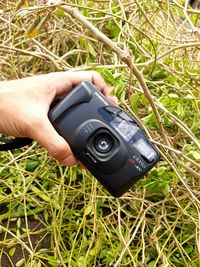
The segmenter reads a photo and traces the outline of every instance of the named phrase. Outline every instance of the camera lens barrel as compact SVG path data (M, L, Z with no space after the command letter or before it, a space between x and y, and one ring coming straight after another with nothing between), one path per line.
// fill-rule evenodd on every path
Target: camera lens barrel
M113 146L114 139L113 141L113 139L109 134L105 133L101 133L97 135L94 139L94 148L100 153L108 153L112 150Z

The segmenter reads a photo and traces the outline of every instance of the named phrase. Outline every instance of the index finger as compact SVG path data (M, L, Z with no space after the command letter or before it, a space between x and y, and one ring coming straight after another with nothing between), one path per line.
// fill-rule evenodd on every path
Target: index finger
M80 83L85 80L89 80L91 82L100 89L101 92L111 101L115 104L118 104L117 98L115 97L110 96L111 87L107 85L103 78L98 72L94 71L69 71L65 72L57 72L48 74L51 78L51 83L55 85L56 92L54 93L57 95L64 95L68 93L70 91L76 86Z
M98 72L94 71L81 71L77 72L69 71L65 73L66 78L68 78L71 84L71 88L69 89L72 89L77 85L84 80L88 80L98 87L103 94L113 102L116 104L118 104L117 98L115 97L110 96L111 88L110 86L106 84L105 80L103 78Z
M77 85L78 84L82 81L84 80L88 80L90 81L97 86L102 90L107 85L104 80L103 78L98 72L94 71L81 71L77 72L73 71L69 71L64 74L71 80L73 86Z

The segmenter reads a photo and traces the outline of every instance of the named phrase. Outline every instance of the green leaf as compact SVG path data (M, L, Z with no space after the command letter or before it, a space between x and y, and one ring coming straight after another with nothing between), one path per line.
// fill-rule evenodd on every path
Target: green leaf
M178 94L174 93L170 93L167 95L171 98L175 98L175 99L179 98Z
M65 14L64 10L59 7L57 7L54 13L58 18L62 18L66 15Z
M184 109L183 105L179 103L177 107L177 113L179 116L184 115Z
M16 263L16 267L26 266L23 264L25 263L25 259L23 258Z
M173 83L177 82L177 78L173 76L169 76L168 78L167 76L165 80L172 84L175 84Z
M147 267L156 267L156 261L155 260L150 262L147 264Z
M93 46L90 42L88 42L87 47L87 49L92 56L95 57L96 57L96 52Z
M196 68L198 69L189 69L188 72L194 74L200 74L200 68Z
M31 38L35 37L38 33L38 30L37 32L36 28L39 24L41 20L41 17L39 16L38 15L28 28L26 32L26 36L29 38Z
M86 257L83 256L79 257L79 258L77 262L77 266L80 267L84 266L84 262L85 258Z
M48 262L51 266L56 267L60 266L59 265L59 264L53 256L49 256L48 258Z
M43 215L46 222L48 222L49 214L48 216L48 212L45 208L43 214Z
M106 68L103 72L104 77L107 83L112 84L116 83L115 82L115 78L112 73L112 72L107 69Z
M18 228L16 231L16 236L20 238L21 234L20 230Z
M106 27L110 32L110 36L115 39L117 39L118 36L121 31L121 30L115 22L111 20L111 21L108 22L106 26Z
M34 161L36 160L32 161L28 163L27 164L25 170L26 168L26 171L32 172L38 167L39 163L39 161Z
M200 160L200 153L196 151L191 151L190 154L195 158L193 159Z
M135 92L137 93L132 94L130 98L131 104L131 106L134 112L137 113L138 113L139 99L139 93Z
M52 205L54 208L59 210L61 208L59 204L54 200L50 202L53 204Z
M170 187L168 183L167 182L162 190L163 194L166 196L168 196L170 192Z
M84 38L80 38L79 40L80 44L80 47L83 49L85 49L86 41L86 39Z
M15 254L16 248L17 247L14 247L9 250L9 254L11 257Z
M194 261L191 265L191 267L199 267L200 265L199 266L200 260L198 259L196 259L195 262Z
M141 95L140 99L142 104L145 106L149 103L148 99L143 95Z
M31 185L30 188L30 190L43 200L47 202L51 202L52 201L51 198L44 193L40 189L33 185Z
M161 176L166 172L167 168L163 166L162 166L158 168L157 169L157 175L160 176Z
M17 220L17 227L20 228L21 226L21 218L20 216Z
M193 252L194 249L192 245L188 244L184 249L187 253L188 254L192 252Z
M101 250L102 244L102 237L101 234L95 244L94 248L93 248L90 250L89 255L94 256L98 255L99 251Z
M85 216L89 215L92 211L93 208L92 205L88 205L85 210L84 213Z

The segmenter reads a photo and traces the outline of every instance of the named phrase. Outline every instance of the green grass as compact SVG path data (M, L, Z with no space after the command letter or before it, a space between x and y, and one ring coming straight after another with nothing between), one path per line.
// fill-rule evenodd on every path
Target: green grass
M159 125L150 105L135 77L130 81L130 70L109 47L98 41L97 37L73 17L64 12L61 7L46 7L43 1L28 1L16 12L16 1L3 1L0 5L0 72L2 81L54 71L74 69L96 69L113 88L113 92L118 98L125 109L136 118L161 152L161 161L149 172L147 176L136 183L125 195L118 199L113 198L87 171L76 166L69 168L63 167L48 156L45 150L35 144L28 149L16 150L12 152L1 152L0 157L0 266L70 266L74 267L91 266L142 266L200 267L200 237L200 174L200 153L198 148L200 137L200 95L199 91L200 57L200 40L198 34L192 32L192 27L183 14L184 1L155 1L149 0L77 1L65 1L75 7L95 26L120 47L131 55L147 84L154 102L159 112L169 143L167 144L159 130ZM199 11L193 12L190 8L188 12L192 24L200 31Z

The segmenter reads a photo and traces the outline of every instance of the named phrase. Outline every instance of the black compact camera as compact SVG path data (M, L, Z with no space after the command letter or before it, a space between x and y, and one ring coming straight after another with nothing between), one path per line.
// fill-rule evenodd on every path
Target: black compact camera
M159 154L147 138L135 120L124 111L112 103L102 94L98 88L88 81L83 81L77 86L63 99L52 108L49 112L49 118L54 127L59 134L64 137L69 144L74 154L103 185L113 196L118 197L127 191L135 182L146 174L159 160Z

